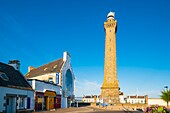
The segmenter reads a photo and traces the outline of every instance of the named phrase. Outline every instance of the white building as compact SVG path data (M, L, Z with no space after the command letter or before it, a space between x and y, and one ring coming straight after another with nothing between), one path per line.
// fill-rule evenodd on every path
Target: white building
M144 96L127 96L126 101L126 103L137 104L137 103L144 104L147 102L148 96L146 95Z
M95 95L90 95L92 96L86 95L88 96L83 96L82 101L86 103L91 103L95 102L98 103L99 101L99 96Z
M62 93L61 100L61 108L65 108L70 107L71 102L74 101L75 83L75 78L71 65L71 57L68 52L64 52L63 54L63 58L61 58L52 62L49 63L36 68L35 68L31 66L28 69L28 73L26 74L26 78L29 79L35 79L45 81L52 82L50 83L56 84L60 86L61 86L62 91L60 92Z
M125 103L124 94L125 93L121 92L119 94L120 103Z
M88 103L94 103L92 102L100 103L98 102L103 103L103 101L104 100L100 99L100 94L99 96L95 95L85 95L87 96L83 96L82 101ZM124 96L123 92L120 92L119 95L120 103L125 103Z
M32 88L29 83L28 83L26 79L21 73L19 70L19 65L20 65L18 60L14 60L9 62L9 65L0 62L0 99L0 113L18 113L22 112L33 111L34 109L34 92Z
M61 108L61 100L62 90L61 86L48 82L39 80L29 79L28 80L28 81L31 85L32 87L35 91L35 110L48 110L56 108Z

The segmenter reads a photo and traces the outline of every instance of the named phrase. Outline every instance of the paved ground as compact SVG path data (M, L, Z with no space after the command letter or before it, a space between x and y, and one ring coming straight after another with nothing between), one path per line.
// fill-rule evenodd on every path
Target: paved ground
M77 108L71 108L59 109L52 111L45 111L33 112L36 113L141 113L143 112L135 111L125 111L121 110L123 111L118 110L120 111L116 110L116 111L113 109L100 109L96 107L81 107Z
M93 107L88 106L88 107L71 108L67 108L54 110L50 111L45 111L33 112L36 113L144 113L140 111L136 111L132 110L130 111L126 111L127 108L119 106L109 107L111 108L107 107L108 108L99 107L101 108L97 107L99 106ZM170 113L170 108L168 110Z

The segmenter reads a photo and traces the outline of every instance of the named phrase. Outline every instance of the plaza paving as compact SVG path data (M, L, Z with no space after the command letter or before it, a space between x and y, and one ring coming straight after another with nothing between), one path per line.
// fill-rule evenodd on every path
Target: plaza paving
M123 109L117 110L120 108L111 108L113 109L109 108L105 108L93 107L81 107L77 108L69 108L59 109L51 111L45 111L33 112L36 113L143 113L139 111L131 111L121 110Z
M97 105L97 107L93 107L89 106L87 107L83 107L75 108L77 107L69 108L58 109L50 111L45 111L33 112L36 113L143 113L142 111L134 110L130 109L128 110L125 108L118 106L104 108L102 107L99 108ZM170 109L167 110L170 112Z

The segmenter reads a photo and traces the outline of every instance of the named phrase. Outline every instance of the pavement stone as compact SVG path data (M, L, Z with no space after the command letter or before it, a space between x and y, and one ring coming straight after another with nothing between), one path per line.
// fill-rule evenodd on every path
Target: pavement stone
M66 108L58 109L50 111L45 111L33 112L36 113L141 113L143 112L133 111L125 111L121 109L121 111L118 106L117 108L119 109L115 109L112 107L114 109L108 108L110 107L106 108L102 108L89 106L90 107L86 107L72 108Z

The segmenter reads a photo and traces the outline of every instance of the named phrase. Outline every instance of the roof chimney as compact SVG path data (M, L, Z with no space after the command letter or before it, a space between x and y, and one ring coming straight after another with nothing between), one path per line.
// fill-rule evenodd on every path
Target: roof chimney
M19 71L20 69L20 61L18 60L11 60L7 63L11 66L13 66L14 69Z
M70 60L70 56L71 57L69 53L66 51L63 53L63 61L65 61Z
M29 66L28 68L28 72L29 72L35 68L33 66Z

